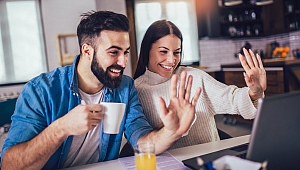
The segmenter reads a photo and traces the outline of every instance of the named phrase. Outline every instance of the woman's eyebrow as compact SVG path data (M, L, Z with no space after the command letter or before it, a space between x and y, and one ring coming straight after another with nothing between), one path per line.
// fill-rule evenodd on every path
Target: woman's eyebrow
M168 48L163 46L159 46L158 48L163 48L167 50L170 50Z

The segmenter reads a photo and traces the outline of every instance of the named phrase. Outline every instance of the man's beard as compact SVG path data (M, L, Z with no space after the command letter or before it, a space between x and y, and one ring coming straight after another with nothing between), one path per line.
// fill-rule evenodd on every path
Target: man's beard
M112 66L107 67L106 72L101 66L100 68L99 63L96 57L96 52L93 57L92 63L91 66L91 70L93 73L103 85L109 88L114 88L112 89L119 87L122 81L122 77L124 69L124 68L116 64L110 65ZM120 75L117 77L111 77L108 72L109 72L110 68L111 69L114 68L120 70L121 70Z

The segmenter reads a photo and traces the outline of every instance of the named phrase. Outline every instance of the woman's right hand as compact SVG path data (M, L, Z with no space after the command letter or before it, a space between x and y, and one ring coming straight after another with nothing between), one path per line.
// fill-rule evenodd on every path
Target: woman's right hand
M195 115L195 106L197 102L201 92L201 88L198 88L191 100L190 98L191 94L191 90L193 79L194 78L190 75L186 81L187 71L183 71L180 76L179 88L177 90L177 86L178 76L173 74L171 81L170 98L170 103L168 107L166 107L166 104L163 98L159 98L161 112L160 117L164 125L168 130L173 132L174 134L182 136L190 127L194 119ZM185 86L186 82L187 80L187 84Z

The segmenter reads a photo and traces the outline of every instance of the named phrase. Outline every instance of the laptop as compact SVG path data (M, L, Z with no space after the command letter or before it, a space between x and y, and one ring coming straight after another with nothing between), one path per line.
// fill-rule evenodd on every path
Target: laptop
M272 96L268 96L258 100L257 114L253 124L249 144L245 144L199 156L206 162L215 160L225 155L231 155L240 157L257 162L261 162L268 161L267 170L278 170L287 169L291 170L296 169L300 169L300 91L296 91ZM181 161L187 166L192 169L198 169L203 168L197 164L197 157L192 158Z

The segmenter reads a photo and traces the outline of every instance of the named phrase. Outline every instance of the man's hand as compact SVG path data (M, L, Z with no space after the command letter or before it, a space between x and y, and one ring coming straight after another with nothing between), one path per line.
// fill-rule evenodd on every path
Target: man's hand
M254 54L250 49L248 54L248 51L244 48L243 47L243 51L245 55L245 59L240 53L239 56L240 62L246 73L244 73L244 78L247 85L250 89L249 92L249 96L250 96L252 100L256 100L261 97L263 96L263 94L267 87L267 82L266 73L262 63L262 61L259 55L258 54L254 55Z
M86 133L91 129L95 127L99 123L103 116L102 112L102 108L99 104L85 105L81 104L74 108L68 113L64 116L58 119L52 123L45 129L35 137L25 142L20 143L9 148L6 152L3 158L2 165L2 169L41 169L53 154L61 145L66 138L71 135L78 135Z
M170 103L168 107L166 107L166 104L163 98L159 98L161 112L160 117L166 129L170 131L177 136L182 136L189 128L191 124L194 119L195 113L195 106L197 102L202 88L198 88L195 94L191 100L190 99L193 77L189 75L186 86L186 79L187 73L183 70L180 77L179 88L177 91L177 83L178 79L177 75L173 75L171 80L170 99Z
M102 108L102 106L98 104L83 105L81 104L72 109L71 111L61 118L56 121L59 121L61 126L61 130L62 128L68 135L80 135L85 133L97 126L100 122L100 121L103 117Z

